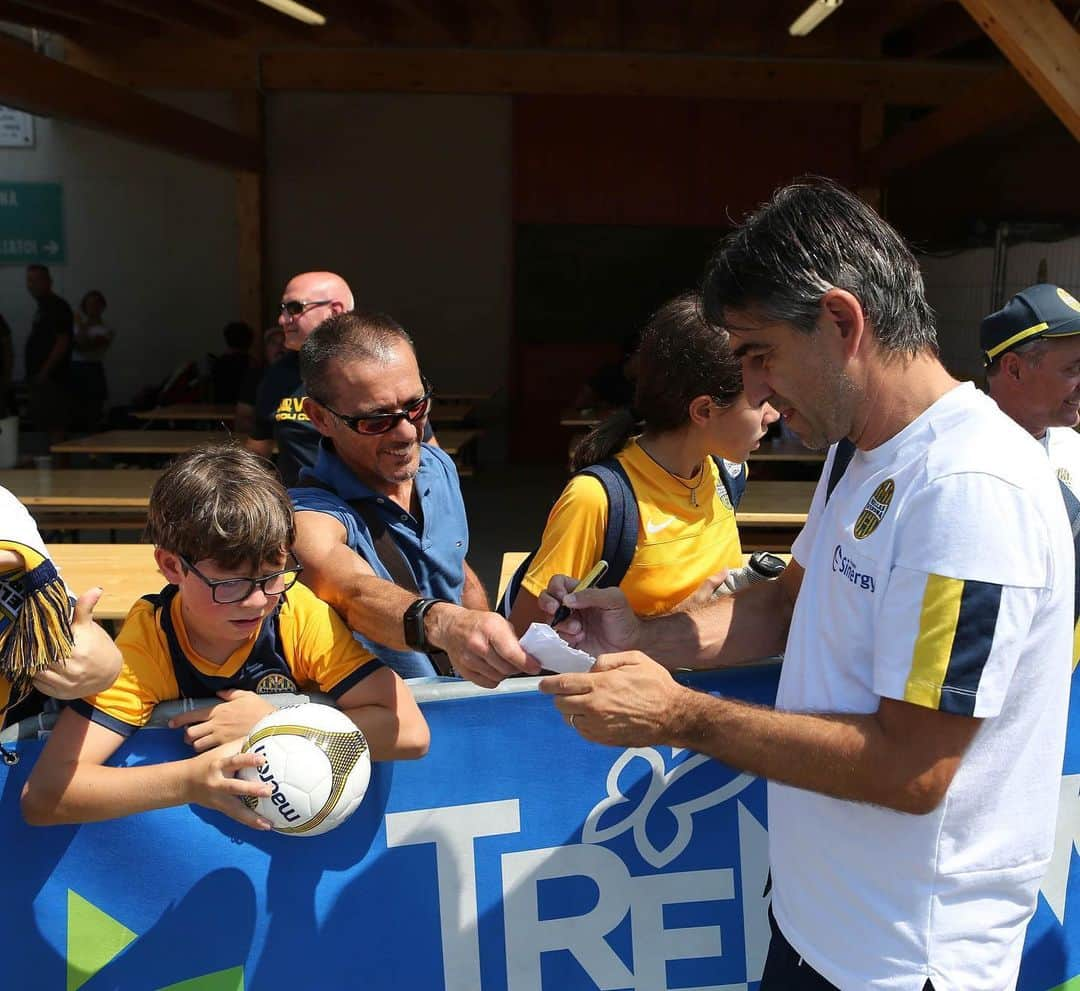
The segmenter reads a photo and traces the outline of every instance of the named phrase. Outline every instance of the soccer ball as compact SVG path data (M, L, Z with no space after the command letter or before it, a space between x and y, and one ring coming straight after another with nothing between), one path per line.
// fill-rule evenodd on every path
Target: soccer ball
M358 807L368 787L371 770L370 754L364 736L348 716L332 706L312 703L302 703L281 708L260 720L251 730L241 752L256 752L264 757L263 767L241 767L239 777L269 784L274 791L267 797L243 797L245 804L271 823L276 831L287 835L312 836L329 831L344 822Z

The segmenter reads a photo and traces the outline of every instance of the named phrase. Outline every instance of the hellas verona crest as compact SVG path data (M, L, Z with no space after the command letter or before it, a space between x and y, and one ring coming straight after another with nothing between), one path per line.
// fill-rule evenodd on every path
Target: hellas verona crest
M895 485L892 479L888 479L879 484L857 518L853 531L854 538L858 540L864 539L874 532L884 517L888 510L895 491Z

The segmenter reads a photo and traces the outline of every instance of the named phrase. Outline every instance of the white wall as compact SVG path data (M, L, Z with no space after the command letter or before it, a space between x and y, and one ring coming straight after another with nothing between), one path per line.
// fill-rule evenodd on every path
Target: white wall
M991 295L993 268L993 248L986 247L967 250L946 256L922 255L919 260L926 285L927 297L937 316L938 335L944 363L955 373L981 381L983 368L978 341L978 331L981 320L995 308ZM1008 250L1003 301L1039 280L1040 263L1045 260L1047 281L1062 286L1075 294L1080 293L1080 236L1054 242L1028 242L1011 245Z
M158 382L185 360L223 349L221 329L237 315L235 181L231 172L60 121L37 118L34 149L0 149L0 177L6 181L62 183L66 237L66 263L51 266L55 290L75 307L88 289L101 289L109 303L105 320L117 330L117 338L106 360L112 403L125 402L142 385ZM0 266L0 311L13 329L17 361L17 375L21 375L23 348L35 307L25 288L23 267ZM148 94L227 125L232 109L227 96L212 93Z
M511 101L505 97L296 93L270 95L267 100L267 214L269 291L274 302L291 274L323 268L341 273L352 286L358 306L388 311L412 333L428 377L442 391L494 391L505 386L511 317Z

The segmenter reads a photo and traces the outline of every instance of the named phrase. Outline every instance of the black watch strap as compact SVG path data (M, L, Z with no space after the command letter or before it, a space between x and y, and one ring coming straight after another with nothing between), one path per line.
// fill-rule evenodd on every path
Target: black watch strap
M429 609L436 604L450 601L445 599L435 598L425 598L421 597L412 602L403 615L403 631L405 641L410 648L429 654L440 649L429 642L427 638L424 623L425 616Z

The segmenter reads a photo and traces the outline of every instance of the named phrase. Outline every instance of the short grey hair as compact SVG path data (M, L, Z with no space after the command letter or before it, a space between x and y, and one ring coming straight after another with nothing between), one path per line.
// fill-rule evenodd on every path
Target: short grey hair
M857 197L827 179L808 177L782 189L731 233L708 262L703 285L703 307L707 320L723 327L727 309L757 310L764 318L790 324L807 333L815 332L822 296L833 287L848 290L859 300L880 345L888 352L913 356L925 351L939 353L933 313L926 301L922 277L915 256L899 234Z

